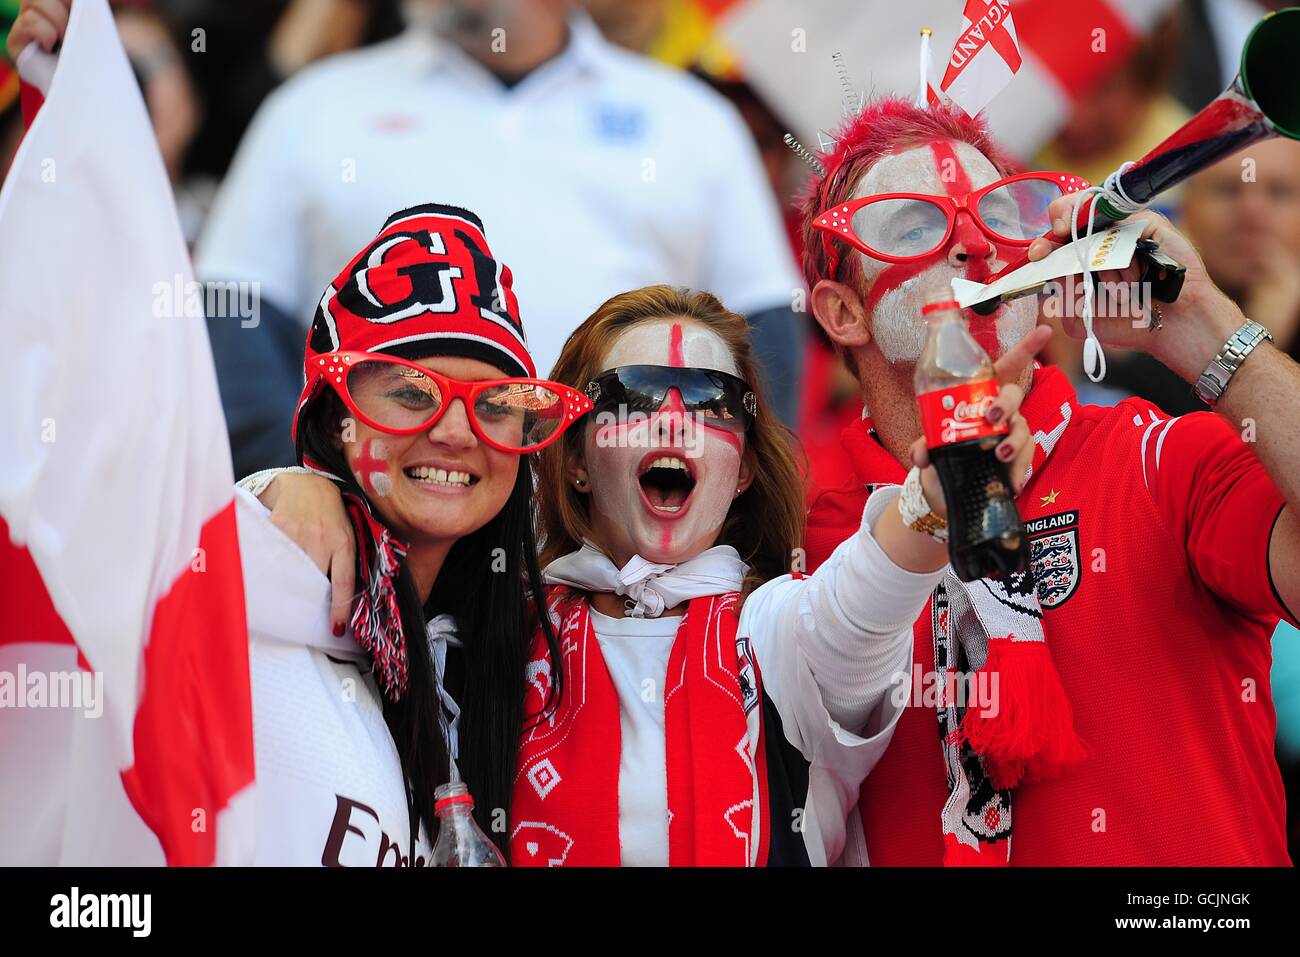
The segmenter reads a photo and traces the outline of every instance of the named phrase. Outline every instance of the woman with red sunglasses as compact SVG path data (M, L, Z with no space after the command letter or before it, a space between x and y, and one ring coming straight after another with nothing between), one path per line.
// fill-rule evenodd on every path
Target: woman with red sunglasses
M343 501L350 554L314 565L290 540L302 527L286 527L253 496L269 483L266 475L246 479L237 498L248 605L259 800L258 862L272 864L378 865L427 863L435 825L435 788L459 775L476 801L475 814L483 830L504 847L502 828L519 737L524 728L523 693L531 630L541 616L541 584L532 527L533 481L525 456L547 446L591 407L578 391L534 377L508 269L491 257L478 217L458 207L424 206L397 213L326 289L311 327L305 355L306 382L295 417L294 440L302 469L326 477ZM331 612L325 572L346 597ZM547 654L559 662L555 635L543 624Z

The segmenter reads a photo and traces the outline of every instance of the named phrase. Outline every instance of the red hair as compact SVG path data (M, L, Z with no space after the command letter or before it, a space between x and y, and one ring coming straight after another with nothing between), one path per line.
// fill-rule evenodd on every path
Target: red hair
M965 143L979 150L1003 176L1013 174L1018 167L992 137L984 123L949 104L936 104L921 109L902 97L880 97L842 125L835 133L835 150L819 157L827 169L826 176L814 176L797 201L801 213L802 263L803 275L810 289L821 279L859 280L861 276L858 258L841 254L835 276L829 275L828 243L840 241L813 230L813 221L822 211L851 197L868 169L882 157L930 141L945 139Z

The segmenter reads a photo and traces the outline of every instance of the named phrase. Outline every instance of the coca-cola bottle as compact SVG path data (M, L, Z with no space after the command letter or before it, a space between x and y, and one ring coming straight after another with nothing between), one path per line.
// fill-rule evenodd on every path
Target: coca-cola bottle
M916 366L914 380L929 456L940 480L947 504L950 561L956 575L965 582L985 577L1000 578L1027 570L1028 546L1022 522L1012 498L1009 465L996 458L996 447L1010 429L1006 420L992 424L985 417L999 390L989 356L971 335L958 304L948 295L933 296L921 310L928 326L927 340Z
M430 867L506 867L505 859L497 847L482 831L473 818L474 801L465 783L453 782L438 787L435 791L435 812L439 820L439 833L431 856Z

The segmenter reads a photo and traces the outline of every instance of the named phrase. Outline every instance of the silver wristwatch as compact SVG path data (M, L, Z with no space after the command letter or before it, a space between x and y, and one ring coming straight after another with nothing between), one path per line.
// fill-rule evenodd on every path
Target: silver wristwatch
M1247 319L1231 336L1201 374L1194 386L1195 393L1203 402L1212 407L1220 400L1230 381L1246 357L1265 339L1272 341L1274 337L1260 323Z

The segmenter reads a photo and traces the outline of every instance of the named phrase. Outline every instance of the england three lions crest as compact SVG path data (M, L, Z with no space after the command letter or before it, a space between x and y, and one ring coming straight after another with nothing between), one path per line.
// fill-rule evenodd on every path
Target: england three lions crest
M1077 509L1026 521L1025 526L1031 545L1030 559L1041 606L1046 609L1059 607L1076 592L1081 576L1078 535L1079 514Z

